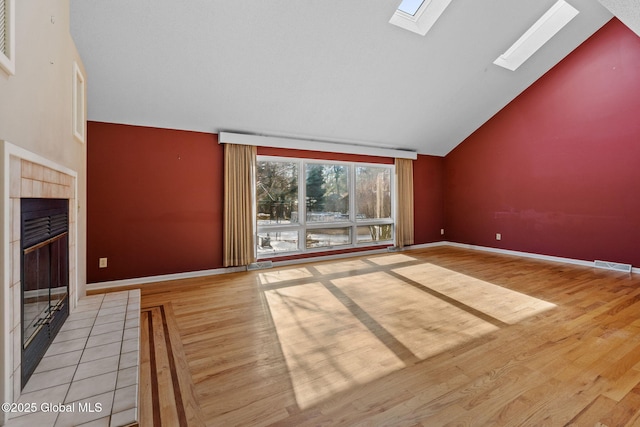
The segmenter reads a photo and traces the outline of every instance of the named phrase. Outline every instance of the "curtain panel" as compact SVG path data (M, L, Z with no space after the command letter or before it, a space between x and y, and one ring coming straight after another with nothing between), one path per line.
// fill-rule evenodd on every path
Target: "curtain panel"
M247 265L255 261L255 234L252 196L254 187L256 162L256 147L252 146L233 144L225 144L224 149L224 202L223 265L226 267Z
M396 227L396 246L400 248L405 246L414 244L414 202L413 179L413 161L409 159L405 159L395 158L395 165L397 188L397 204Z

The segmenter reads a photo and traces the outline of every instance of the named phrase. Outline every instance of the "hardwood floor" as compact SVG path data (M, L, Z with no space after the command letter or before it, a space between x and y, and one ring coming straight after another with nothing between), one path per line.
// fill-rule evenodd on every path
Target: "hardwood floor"
M191 409L172 425L245 426L281 425L286 426L324 425L403 426L487 425L510 426L640 426L640 276L445 247L441 247L146 285L142 286L142 309L152 313L155 307L171 307L163 313L172 325L169 341L176 342L183 366L182 380ZM160 407L176 405L175 393L159 387ZM157 385L171 382L165 373L149 374ZM142 413L154 416L149 400L142 399Z
M139 426L174 426L203 425L204 421L194 394L194 388L175 321L171 301L159 306L147 306L141 310L140 327L140 386L139 393L140 401Z

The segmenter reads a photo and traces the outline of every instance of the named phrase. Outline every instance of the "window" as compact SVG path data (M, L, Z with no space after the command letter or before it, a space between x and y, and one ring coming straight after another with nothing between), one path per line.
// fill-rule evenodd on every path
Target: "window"
M81 142L85 142L85 81L79 66L74 61L73 74L73 115L72 119L74 136Z
M431 28L439 18L452 0L403 0L399 7L392 16L389 22L394 25L407 30L424 36Z
M286 254L319 251L369 245L389 244L393 243L393 165L387 165L321 161L259 156L257 163L256 185L257 241L258 258Z
M15 60L14 56L15 44L14 38L15 32L14 26L15 18L14 0L0 0L0 67L7 73L11 75L15 74Z
M257 161L256 203L257 209L257 220L258 226L262 225L289 224L298 222L298 170L299 166L296 162L280 161Z
M306 174L305 187L306 216L307 222L332 222L345 220L349 220L349 170L348 166L341 164L318 164L312 163L306 165L305 170Z
M398 10L413 16L417 13L418 10L424 2L424 0L403 0L399 6L397 10Z

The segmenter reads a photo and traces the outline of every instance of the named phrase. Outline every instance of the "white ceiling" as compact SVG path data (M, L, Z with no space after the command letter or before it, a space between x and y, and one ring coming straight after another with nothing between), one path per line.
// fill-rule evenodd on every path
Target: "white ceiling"
M597 0L567 0L581 12L554 38L515 72L493 65L494 61L552 5L556 0L454 0L428 34L423 37L387 23L401 0L71 0L71 31L87 71L89 120L209 132L227 131L414 150L422 154L445 155L537 79L612 18L612 13Z
M627 26L640 36L640 0L598 0Z

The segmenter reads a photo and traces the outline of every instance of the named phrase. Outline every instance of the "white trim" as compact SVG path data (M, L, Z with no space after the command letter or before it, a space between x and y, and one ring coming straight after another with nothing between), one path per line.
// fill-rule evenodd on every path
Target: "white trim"
M109 281L87 284L87 291L92 290L101 290L125 286L138 285L159 282L176 280L209 276L246 271L246 267L229 267L227 268L222 268L189 272L168 274L163 275L149 276L137 278Z
M316 151L336 153L364 155L397 158L417 159L417 152L405 150L363 145L319 141L300 139L255 135L226 132L219 132L219 143L237 144L277 148L311 150Z
M87 291L102 290L126 286L141 285L159 282L202 277L240 272L246 272L248 268L244 267L232 267L181 273L142 277L141 278L127 279L87 284ZM359 251L308 258L303 258L290 260L276 261L271 262L274 267L279 266L293 265L315 261L322 261L346 258L365 255L370 255L384 253L388 253L388 248Z
M425 0L415 14L414 16L397 9L388 22L392 24L404 29L423 36L428 32L451 2L451 0Z
M576 265L591 267L593 267L593 262L582 260L553 256L532 253L496 248L453 242L445 242L448 246L494 253L537 259L546 261L566 263Z
M398 252L402 252L407 251L418 249L423 249L437 247L445 246L449 245L449 242L444 241L435 242L422 244L412 245L407 245L401 248L395 247L388 248L388 251Z
M413 250L447 246L507 255L582 266L594 268L593 262L568 258L544 255L532 253L473 245L446 241L437 242L407 246L400 248L389 247L385 248L359 251L321 256L300 258L296 259L279 261L272 261L272 266L276 267L323 261L328 261L353 257L379 254L391 252L409 252ZM100 290L125 286L146 284L150 283L208 276L247 271L246 267L232 267L209 270L145 277L87 284L87 290ZM632 268L632 273L640 274L640 268Z
M594 261L590 261L554 256L538 254L526 252L496 248L446 241L423 244L407 246L403 248L393 248L392 251L408 251L416 249L430 248L434 247L447 246L493 253L541 260L545 261L563 263L588 267L595 268ZM640 273L640 268L636 268L632 267L632 273Z
M461 248L488 252L534 259L583 266L585 267L598 268L594 266L594 261L590 261L554 256L538 254L526 252L487 247L453 242L443 242L444 245ZM640 273L640 268L632 268L632 273Z
M13 347L10 341L12 334L10 333L11 321L9 317L11 310L7 309L12 302L10 293L11 269L10 258L12 255L10 244L11 228L10 220L11 216L10 189L10 157L8 148L10 144L1 140L3 151L3 164L4 170L2 194L2 203L3 209L1 213L3 243L0 249L0 256L2 260L2 289L0 289L0 307L3 311L0 315L0 330L2 334L2 338L0 341L0 378L2 385L0 391L0 402L12 402L11 398L13 391L13 384L10 380L11 374L13 370L12 356L8 353ZM8 414L4 410L0 415L0 425L4 425L8 420Z
M72 124L74 137L79 141L83 143L85 142L86 129L85 108L85 92L86 90L85 79L76 61L73 61L73 77L72 100Z
M4 53L0 52L0 66L8 75L15 75L15 4L15 0L5 0L6 8L5 45L8 51L6 56Z
M564 27L579 13L578 10L563 0L558 0L550 9L527 30L508 50L497 58L493 63L504 68L514 71L527 60Z
M309 258L302 258L289 260L277 261L272 261L272 265L275 267L300 264L318 261L327 261L339 259L349 258L359 256L371 255L384 253L388 253L388 248L382 248L380 249L367 250L335 254L322 256L318 256Z

